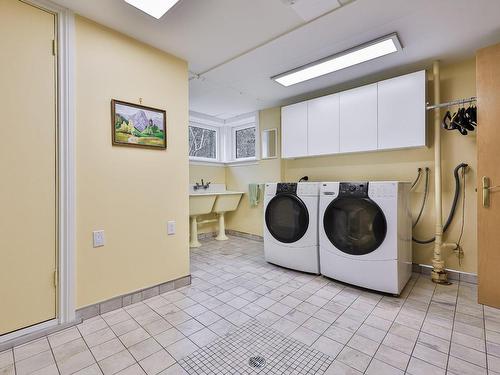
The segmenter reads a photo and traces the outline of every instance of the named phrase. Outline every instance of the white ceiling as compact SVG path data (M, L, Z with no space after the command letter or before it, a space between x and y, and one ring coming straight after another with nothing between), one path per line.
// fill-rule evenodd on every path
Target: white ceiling
M84 16L187 60L192 76L190 83L190 109L224 119L255 110L286 103L342 88L358 83L391 76L426 67L436 58L446 62L472 56L477 49L500 41L500 0L358 0L351 2L344 0L182 0L158 22L121 0L55 0L61 4ZM404 48L402 53L391 55L328 75L286 88L272 81L270 77L393 32L398 33Z

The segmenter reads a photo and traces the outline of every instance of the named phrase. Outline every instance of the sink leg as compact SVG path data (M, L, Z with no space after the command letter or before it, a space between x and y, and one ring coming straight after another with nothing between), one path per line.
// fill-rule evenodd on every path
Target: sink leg
M228 240L228 238L225 233L225 225L224 212L220 212L219 214L218 212L218 234L216 238L216 240L223 241Z
M198 228L197 217L193 215L190 219L191 223L190 228L190 242L189 246L195 248L199 247L202 245L201 244L198 240Z

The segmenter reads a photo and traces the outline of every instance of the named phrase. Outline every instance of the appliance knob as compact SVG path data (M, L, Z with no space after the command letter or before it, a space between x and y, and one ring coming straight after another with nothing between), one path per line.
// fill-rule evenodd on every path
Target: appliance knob
M349 189L352 193L353 192L356 190L356 186L350 186Z

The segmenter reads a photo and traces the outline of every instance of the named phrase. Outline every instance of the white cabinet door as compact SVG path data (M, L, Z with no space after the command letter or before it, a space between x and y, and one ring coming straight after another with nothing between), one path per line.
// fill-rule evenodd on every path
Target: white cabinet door
M308 101L308 155L311 156L315 155L332 154L339 152L339 94L333 94Z
M340 152L357 152L377 150L377 84L371 84L340 93Z
M426 80L425 71L421 71L379 82L378 85L378 149L390 149L410 147L426 146L426 113L425 109L426 93Z
M301 102L290 106L282 107L281 115L282 133L282 158L290 158L307 156L307 131L308 127L307 118L307 102Z

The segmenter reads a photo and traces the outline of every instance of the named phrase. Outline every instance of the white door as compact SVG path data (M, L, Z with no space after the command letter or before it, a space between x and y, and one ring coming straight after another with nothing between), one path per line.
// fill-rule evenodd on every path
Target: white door
M290 158L307 156L307 134L308 130L307 117L307 102L301 102L290 106L282 107L281 119L282 129L282 158Z
M377 149L377 84L372 84L339 93L340 111L340 152L346 152L369 151Z
M378 149L390 149L410 147L418 147L425 146L426 142L426 115L425 111L426 101L426 78L425 71L421 71L379 82L378 85Z
M339 153L339 94L333 94L308 101L308 156L315 155L330 154Z

